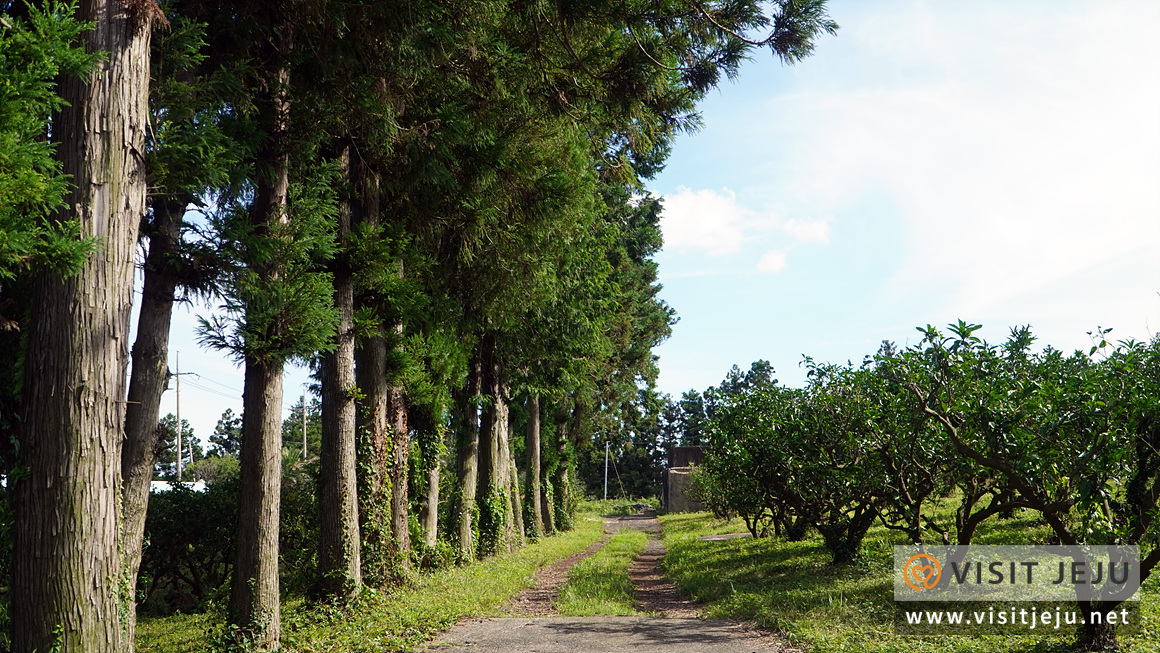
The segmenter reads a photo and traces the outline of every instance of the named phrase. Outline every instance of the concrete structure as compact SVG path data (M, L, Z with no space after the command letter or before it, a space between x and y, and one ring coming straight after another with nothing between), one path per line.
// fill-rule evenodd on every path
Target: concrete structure
M704 458L704 447L674 447L669 454L669 467L665 474L664 479L662 498L663 506L668 512L688 512L701 511L705 509L701 503L688 496L688 490L691 480L692 468Z

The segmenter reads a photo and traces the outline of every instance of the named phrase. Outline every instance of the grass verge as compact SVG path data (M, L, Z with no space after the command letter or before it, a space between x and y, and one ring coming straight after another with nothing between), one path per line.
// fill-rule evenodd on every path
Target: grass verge
M906 543L905 538L876 525L866 536L862 559L847 566L833 566L817 535L795 544L772 538L701 541L698 536L745 531L742 521L720 522L707 513L662 515L661 519L667 552L665 560L666 575L686 594L707 605L706 616L744 619L783 633L792 644L814 653L857 651L861 653L967 653L1000 652L1048 653L1072 651L1076 632L1066 630L1008 630L1000 634L977 633L958 635L939 633L907 634L895 630L892 579L892 545ZM1136 634L1121 634L1121 646L1134 653L1160 652L1160 577L1153 577L1145 585L1137 614L1144 624ZM1012 520L990 520L976 538L976 544L1023 544L1045 541L1050 533L1027 512Z
M495 615L521 590L531 585L534 572L541 567L582 551L602 536L603 520L589 508L583 507L572 531L546 538L515 552L466 566L443 570L419 577L410 586L382 591L367 590L354 607L342 609L309 605L300 598L284 599L282 610L283 651L310 653L349 651L353 652L410 651L462 618ZM215 631L220 630L221 615L198 614L139 619L136 651L140 653L194 653L208 650Z
M633 561L644 549L647 543L647 536L642 530L621 530L597 553L575 565L569 572L568 579L560 594L556 607L562 616L635 615L633 587L629 578L629 568Z

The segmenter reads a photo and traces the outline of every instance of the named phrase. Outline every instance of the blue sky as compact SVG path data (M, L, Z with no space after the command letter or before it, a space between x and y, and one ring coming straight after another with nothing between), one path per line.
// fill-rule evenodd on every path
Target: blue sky
M827 361L859 360L885 339L914 343L917 326L964 320L984 324L983 337L1001 341L1011 326L1030 324L1042 343L1066 350L1090 345L1086 331L1112 326L1112 336L1145 339L1160 326L1160 3L1149 1L830 0L830 12L842 30L820 42L815 55L794 67L781 66L766 53L757 53L735 83L726 83L703 104L704 129L677 141L667 168L650 186L665 199L665 248L658 257L665 298L681 316L671 339L660 347L660 389L673 395L718 384L733 363L745 368L757 358L771 359L783 384L802 383L801 355ZM193 340L194 310L177 309L171 349L181 352L182 369L203 375L183 377L182 414L203 442L226 407L240 413L241 370L215 352L205 352ZM285 411L302 392L306 371L287 368ZM161 413L174 411L174 391L165 394Z
M745 368L757 358L771 359L782 383L802 383L801 355L829 361L859 360L885 339L914 343L917 326L964 320L984 324L984 338L1001 341L1011 326L1030 324L1042 343L1067 350L1090 345L1086 331L1113 326L1112 336L1147 338L1160 324L1160 2L940 2L912 0L830 1L831 15L842 27L837 36L820 41L815 56L789 69L763 53L743 68L738 83L725 85L703 105L704 129L678 140L668 167L650 188L666 200L662 226L667 244L659 257L664 296L682 318L660 350L660 389L673 394L717 384L733 363Z

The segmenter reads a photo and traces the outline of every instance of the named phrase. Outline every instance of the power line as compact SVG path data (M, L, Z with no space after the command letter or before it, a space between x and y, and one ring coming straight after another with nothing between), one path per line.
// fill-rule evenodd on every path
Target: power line
M243 391L225 384L219 382L204 376L197 373L193 373L200 380L208 382L220 386L229 390L237 393L240 395Z
M223 398L232 399L240 399L240 393L236 395L231 395L216 389L201 385L192 381L186 381L186 384L200 390Z

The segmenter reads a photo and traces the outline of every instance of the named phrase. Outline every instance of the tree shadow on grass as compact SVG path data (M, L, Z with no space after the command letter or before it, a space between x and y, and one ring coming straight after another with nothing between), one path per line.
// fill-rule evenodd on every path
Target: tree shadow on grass
M962 652L1003 651L1009 653L1058 653L1072 650L1075 635L1061 630L1050 634L1021 632L948 634L934 631L930 634L901 633L895 629L896 609L893 598L892 558L883 552L866 555L850 565L833 565L817 537L794 543L769 538L713 541L682 539L671 540L665 566L670 578L689 596L708 605L707 616L739 618L791 635L795 644L826 650L848 647L866 651L955 651Z

